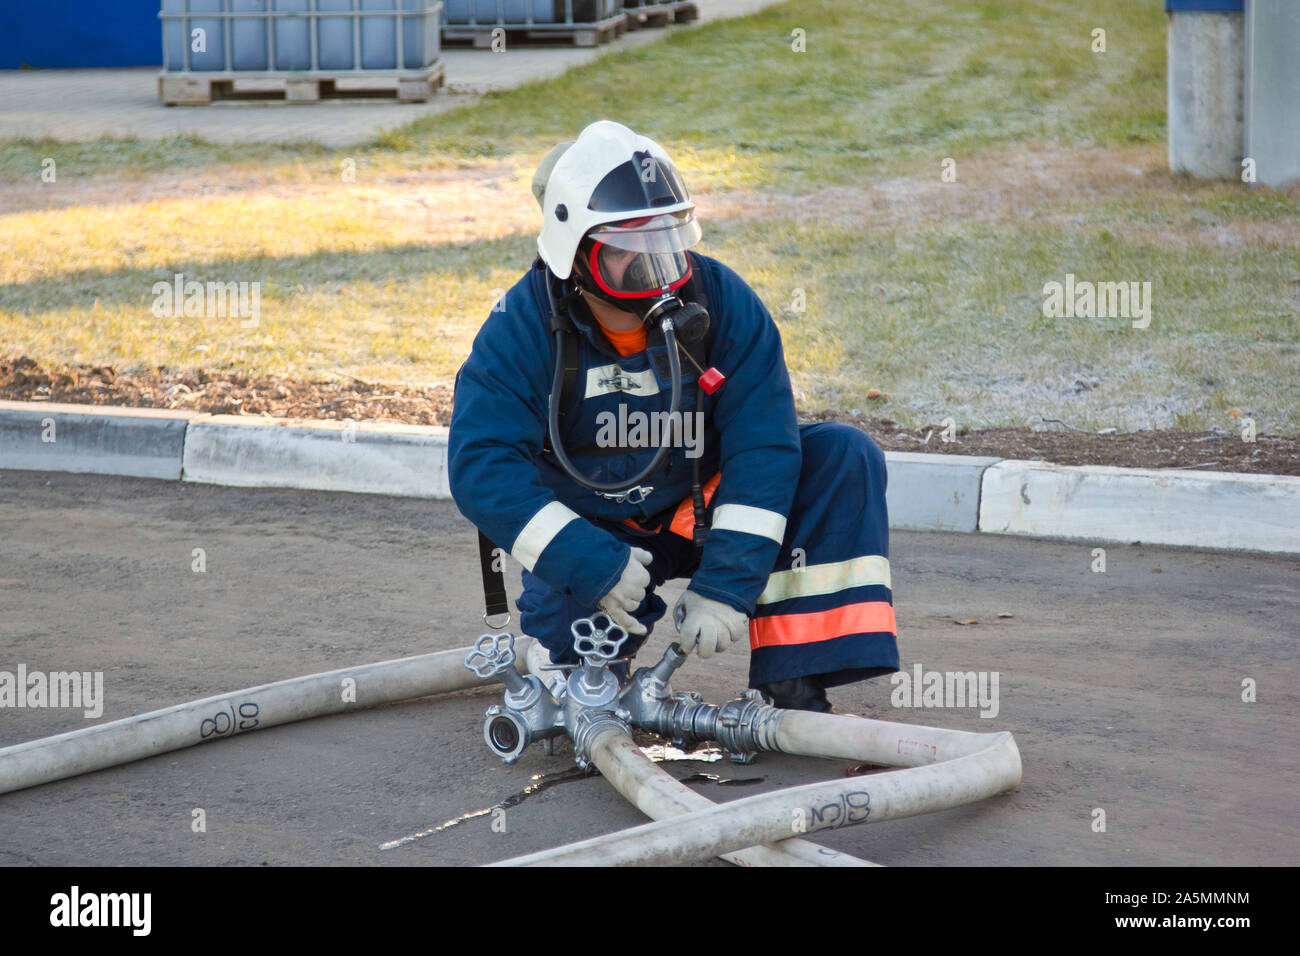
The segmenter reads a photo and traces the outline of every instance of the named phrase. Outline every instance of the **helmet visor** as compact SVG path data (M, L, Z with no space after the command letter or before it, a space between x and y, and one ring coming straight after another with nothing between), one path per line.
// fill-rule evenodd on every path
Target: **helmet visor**
M679 213L649 217L600 226L592 230L588 264L596 281L605 293L618 297L640 297L678 288L690 278L690 263L685 251L699 241L701 230L692 213L688 210Z
M702 234L699 224L691 210L684 210L676 213L645 217L600 225L592 229L589 234L592 240L622 249L635 252L660 253L680 252L690 248L698 242Z

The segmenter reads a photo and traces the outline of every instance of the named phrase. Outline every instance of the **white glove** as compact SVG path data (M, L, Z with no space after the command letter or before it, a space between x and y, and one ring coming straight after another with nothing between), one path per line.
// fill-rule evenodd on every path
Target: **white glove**
M651 582L651 576L647 569L653 559L652 554L642 549L631 547L631 554L617 583L598 603L598 608L609 616L611 620L633 635L644 635L647 629L630 614L639 607Z
M688 653L698 645L698 654L703 660L710 657L716 652L722 652L748 635L748 617L728 605L705 597L687 589L673 610L679 635L678 641L683 651Z

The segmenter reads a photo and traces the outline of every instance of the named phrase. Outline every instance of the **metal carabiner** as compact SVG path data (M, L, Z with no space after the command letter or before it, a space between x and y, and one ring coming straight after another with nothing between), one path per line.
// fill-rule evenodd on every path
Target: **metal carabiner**
M601 497L619 503L629 503L638 505L648 498L654 490L654 486L639 485L619 493L599 493Z

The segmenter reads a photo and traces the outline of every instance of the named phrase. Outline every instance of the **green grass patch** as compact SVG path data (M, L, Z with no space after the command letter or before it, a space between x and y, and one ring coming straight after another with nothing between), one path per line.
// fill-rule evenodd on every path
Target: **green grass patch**
M1161 139L1164 134L1164 15L1154 6L1104 0L1083 10L1027 0L955 4L942 0L863 4L858 0L830 0L814 5L783 3L742 19L674 33L662 43L609 55L548 82L493 95L473 109L425 118L400 130L401 144L448 156L507 156L536 153L595 118L610 116L693 153L686 168L747 183L850 182L885 171L915 171L915 166L991 144L1030 138L1106 143ZM1091 52L1091 30L1101 24L1108 29L1107 53ZM793 52L794 29L804 30L805 52Z
M1230 426L1226 411L1244 409L1268 432L1300 431L1300 321L1300 280L1293 249L1281 245L1263 248L1173 247L1156 239L1127 239L1103 228L1069 231L1036 224L934 226L893 234L806 224L764 222L715 227L711 235L718 256L736 262L765 300L781 327L789 366L803 407L872 410L912 426L953 417L960 426L1027 425L1044 416L1091 429ZM1151 282L1150 327L1135 329L1130 319L1048 317L1043 313L1045 283L1064 282L1067 272L1090 282ZM804 289L806 311L792 309L795 289ZM869 388L888 394L886 401L868 399ZM760 237L780 234L778 245Z
M85 142L65 142L53 138L0 140L0 176L16 180L29 179L39 183L43 159L57 156L59 176L66 179L109 172L121 172L135 174L191 169L230 163L253 165L285 163L332 155L331 151L316 144L298 143L290 146L258 143L219 145L208 142L193 134L162 139L105 137Z
M743 18L670 32L661 42L612 52L556 78L485 96L479 103L415 121L380 136L363 149L330 150L308 144L217 146L192 137L163 141L103 139L83 145L11 140L0 152L0 175L38 176L40 159L58 148L61 176L114 171L141 172L225 163L266 164L364 154L375 167L429 166L487 158L533 160L558 140L574 135L595 118L614 118L656 137L679 156L694 185L846 183L883 172L906 172L980 147L1028 139L1106 143L1159 140L1164 134L1164 16L1158 5L1098 0L1081 8L1032 0L882 0L865 6L858 0L823 0L817 4L783 3ZM1091 30L1107 29L1107 52L1091 52ZM803 30L804 52L794 52L795 30Z

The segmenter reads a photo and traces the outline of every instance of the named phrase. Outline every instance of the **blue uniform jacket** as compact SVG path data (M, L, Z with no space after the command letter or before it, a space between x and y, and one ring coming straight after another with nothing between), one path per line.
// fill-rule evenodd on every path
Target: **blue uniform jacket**
M544 582L594 607L617 581L630 557L630 549L612 530L625 539L637 534L622 522L628 517L649 528L668 520L680 502L691 495L691 458L700 452L689 431L657 473L644 482L655 489L641 504L611 502L571 480L544 449L555 354L542 268L534 267L509 290L482 326L457 377L450 433L450 487L457 506L474 525ZM800 472L801 455L795 408L778 329L756 294L730 269L712 258L690 254L714 331L708 362L726 374L726 384L705 401L701 477L705 482L721 468L721 479L710 502L708 541L688 588L750 615L775 563ZM600 481L632 477L653 459L652 428L638 435L634 425L670 408L670 384L661 332L650 330L646 350L624 358L611 346L583 304L572 312L580 333L580 371L565 421L564 445L572 462L585 474ZM682 411L695 413L695 369L683 359ZM620 417L634 428L622 436L638 447L608 448L611 427Z

